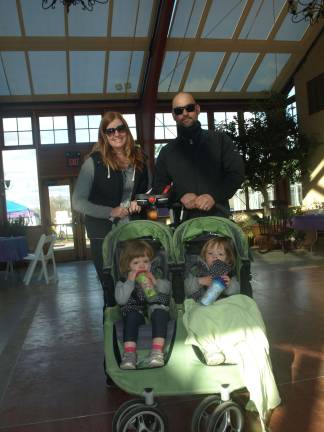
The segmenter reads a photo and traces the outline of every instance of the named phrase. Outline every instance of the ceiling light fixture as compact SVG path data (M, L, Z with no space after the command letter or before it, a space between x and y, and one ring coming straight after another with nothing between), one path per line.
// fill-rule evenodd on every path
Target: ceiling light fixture
M47 9L52 8L53 10L56 6L56 4L60 2L62 4L66 7L68 14L71 5L76 5L81 4L83 10L92 11L95 4L95 3L106 4L107 4L109 0L42 0L42 7L43 9Z
M324 0L319 0L307 1L307 2L299 0L288 0L288 10L291 15L292 22L297 23L303 20L308 21L312 25L318 23L319 19L324 17Z

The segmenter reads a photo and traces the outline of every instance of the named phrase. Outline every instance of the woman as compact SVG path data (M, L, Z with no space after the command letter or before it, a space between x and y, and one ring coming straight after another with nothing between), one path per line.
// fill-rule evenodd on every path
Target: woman
M100 123L98 134L98 141L94 146L82 166L72 198L72 205L75 210L85 215L85 224L90 242L92 258L99 278L104 291L105 304L111 306L115 304L114 296L110 286L109 281L105 281L102 269L102 246L103 240L112 227L113 223L123 223L128 221L130 215L137 215L141 210L134 198L136 194L145 193L148 188L148 174L144 154L141 147L135 145L134 140L128 127L127 123L119 112L106 112Z

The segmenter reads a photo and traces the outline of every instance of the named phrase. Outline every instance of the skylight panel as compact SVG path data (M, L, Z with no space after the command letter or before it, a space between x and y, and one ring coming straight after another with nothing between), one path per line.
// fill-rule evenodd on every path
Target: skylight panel
M196 36L197 31L201 17L203 11L207 0L178 0L176 8L176 12L174 16L170 33L168 37L175 37L180 38L185 37L192 38Z
M298 41L302 39L309 25L305 20L301 21L298 23L293 23L291 20L291 15L289 14L288 13L284 20L275 37L275 40L281 40Z
M103 79L105 55L105 51L93 51L89 52L85 51L70 51L70 69L71 91L73 93L102 93L103 89Z
M208 92L212 85L216 74L224 54L223 52L201 52L195 54L184 88L184 91L193 92L201 91Z
M257 53L232 53L227 63L221 78L216 88L216 92L235 91L240 91L244 83L246 78L252 67L258 55Z
M250 83L247 91L267 91L271 90L273 84L279 75L282 69L290 58L290 54L269 53L265 56L253 78Z
M202 38L206 38L225 39L231 38L247 1L229 0L214 0L209 12L204 29L202 33Z
M0 96L9 95L9 90L6 79L5 73L1 63L0 64Z
M267 38L281 10L285 5L285 0L263 1L265 0L255 0L248 16L245 22L240 35L240 39L252 39L263 40Z
M107 93L136 93L138 89L138 85L143 62L144 56L144 51L111 51L109 54L109 61L107 83Z
M26 63L25 56L24 52L4 52L3 51L1 55L9 85L9 91L11 95L27 95L31 94L30 84L28 79L28 75Z
M66 56L65 51L53 51L49 52L39 51L33 51L29 53L30 64L35 94L63 94L67 93L67 79Z
M103 4L97 3L92 12L87 14L81 7L77 7L71 8L68 16L69 30L69 36L94 37L104 37L107 35L108 5L109 4Z
M20 0L22 9L26 36L65 36L64 17L64 8L60 5L53 9L44 10L41 6L40 1Z
M118 0L113 3L113 14L111 35L114 37L130 37L134 36L139 37L147 37L148 35L152 12L153 0L130 1L128 0ZM138 15L137 13L137 9L139 6Z
M189 52L166 52L163 65L161 72L158 90L160 92L174 92L178 91L182 78L189 56Z
M16 2L12 1L4 0L0 0L0 36L20 36L21 34L16 6Z

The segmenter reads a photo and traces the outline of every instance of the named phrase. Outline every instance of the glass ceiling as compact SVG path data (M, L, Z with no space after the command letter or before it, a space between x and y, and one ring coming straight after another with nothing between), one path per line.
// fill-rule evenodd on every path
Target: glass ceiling
M108 4L95 4L93 12L83 11L80 6L72 6L68 15L59 1L55 9L42 10L40 0L0 0L0 102L45 101L139 99L152 53L150 49L154 30L157 24L160 0L110 0ZM163 59L158 88L158 99L170 99L180 90L189 91L202 98L248 98L261 96L263 91L282 89L291 78L296 66L302 59L323 26L323 20L311 28L304 22L292 23L284 0L175 0L173 13L165 34L158 36L166 38L166 49L158 55Z

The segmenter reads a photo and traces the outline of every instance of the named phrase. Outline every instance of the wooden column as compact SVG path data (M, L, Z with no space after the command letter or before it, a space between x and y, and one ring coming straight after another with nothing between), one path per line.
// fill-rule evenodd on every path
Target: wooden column
M142 91L138 113L138 131L139 135L138 140L143 147L149 159L149 167L152 173L154 166L154 126L158 87L161 70L164 58L164 54L167 41L167 36L172 14L174 4L174 0L165 0L160 2L159 10L158 10L149 52L149 56L146 70L143 82Z

